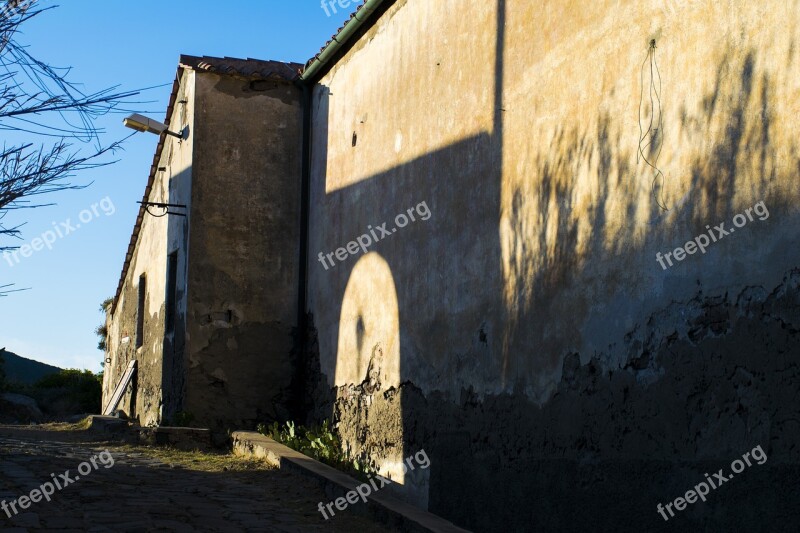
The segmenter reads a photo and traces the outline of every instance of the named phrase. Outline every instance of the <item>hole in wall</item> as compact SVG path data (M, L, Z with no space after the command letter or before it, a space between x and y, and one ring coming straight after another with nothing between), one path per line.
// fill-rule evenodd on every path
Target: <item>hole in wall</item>
M363 316L359 315L358 320L356 324L356 332L357 346L359 353L363 346L364 337L365 333L365 326Z

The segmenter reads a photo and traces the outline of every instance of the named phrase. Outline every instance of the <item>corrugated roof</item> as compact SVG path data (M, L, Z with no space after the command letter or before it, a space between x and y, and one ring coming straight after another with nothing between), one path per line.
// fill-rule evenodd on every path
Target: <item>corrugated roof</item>
M205 56L198 56L180 55L179 64L169 100L164 123L169 126L180 85L180 80L183 69L209 72L255 80L266 80L292 82L298 78L302 65L295 63L287 63L252 59L224 58ZM121 275L111 308L111 313L114 313L132 260L145 212L144 204L140 206L126 254ZM154 183L155 177L167 134L162 132L152 162L146 187L143 195L142 202L147 202Z

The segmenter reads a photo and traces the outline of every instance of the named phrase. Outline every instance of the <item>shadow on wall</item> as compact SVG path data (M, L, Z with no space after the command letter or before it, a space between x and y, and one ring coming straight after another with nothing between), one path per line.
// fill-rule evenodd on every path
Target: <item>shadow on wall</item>
M423 221L424 206L414 213L417 219L371 246L367 254L344 261L327 271L317 262L309 267L322 271L309 293L326 303L326 316L313 316L319 339L314 332L308 341L310 357L306 380L313 389L308 406L317 419L331 417L342 422L340 429L345 442L355 454L369 453L380 458L381 472L403 485L408 485L402 467L403 459L423 448L423 441L406 441L399 401L367 405L371 397L398 392L405 375L436 373L445 378L435 367L443 362L427 358L428 343L441 342L441 356L445 355L447 338L460 335L457 323L452 320L453 307L472 281L469 277L449 275L454 262L464 271L484 275L485 292L501 295L501 278L495 262L500 252L496 226L488 224L464 230L461 217L469 216L479 220L495 220L499 196L499 169L491 165L496 159L496 144L487 132L423 156L356 185L312 199L312 228L324 221L336 221L322 250L333 250L383 222L391 233L395 216L426 203L431 217ZM427 471L415 471L412 500L427 504ZM421 311L431 318L421 336L405 329ZM351 416L365 407L363 424L351 424ZM338 354L335 360L318 360L319 354ZM477 347L487 351L477 340L480 323L473 324ZM486 361L487 371L496 372L498 362ZM324 116L325 97L314 110ZM456 177L459 187L447 182L444 176ZM310 253L313 262L317 251L312 242ZM457 249L457 256L442 252ZM419 309L420 302L426 302L426 310ZM314 146L325 146L317 138Z
M441 381L457 376L469 383L468 371L499 375L500 361L486 343L487 331L497 330L502 309L502 273L497 267L501 251L496 223L499 207L502 170L502 111L497 106L493 131L479 133L348 187L325 194L327 175L317 176L311 199L311 227L329 227L324 244L311 242L310 256L315 258L317 244L324 250L336 248L386 220L390 235L371 246L369 254L336 264L332 269L312 277L310 296L326 303L326 315L314 317L319 337L309 339L311 355L307 381L315 389L309 407L316 408L316 418L335 417L345 442L353 454L369 454L379 462L381 472L405 487L399 491L423 507L428 504L429 471L403 472L403 458L424 448L425 439L410 436L419 433L405 426L409 419L399 401L372 402L373 397L391 398L398 393L405 376L426 375ZM448 363L449 339L463 337L462 324L470 323L474 353L464 353L454 369L443 368ZM328 122L316 119L313 145L322 149L311 155L318 168L327 168ZM465 300L477 276L481 280L480 301L495 300L487 313L496 323L475 320L474 301ZM314 117L328 117L330 90L326 87L317 87L314 105ZM395 216L414 208L420 213L430 210L430 220L419 219L402 228L395 227ZM502 91L502 61L498 59L494 77L497 101ZM314 357L316 349L321 354L337 354L335 361L323 358L317 367ZM488 222L464 225L464 218ZM357 150L358 138L354 134L353 149Z
M775 470L764 469L716 501L727 513L717 514L711 506L696 507L684 518L699 527L763 526L767 508L777 517L800 501L797 492L778 492L776 488L797 473L799 428L791 419L788 385L798 378L798 271L788 271L779 286L754 286L735 294L704 292L716 276L748 284L747 269L758 257L775 259L775 269L795 261L797 254L758 247L775 225L754 223L745 234L716 245L730 254L755 249L751 257L728 263L721 253L692 258L711 266L697 281L668 279L654 259L654 252L678 246L761 200L789 227L796 223L796 191L781 191L800 168L797 145L775 147L771 113L774 85L767 73L759 73L756 51L726 55L698 113L682 107L676 151L692 154L688 189L667 182L668 214L647 199L651 176L636 164L636 153L622 149L623 128L611 113L600 111L592 124L564 125L552 132L548 146L530 146L533 164L529 183L501 191L504 173L502 112L505 0L499 0L494 127L337 191L325 192L326 174L313 189L311 227L331 226L320 249L333 250L363 233L369 224L386 221L425 200L433 215L427 223L413 223L374 245L362 259L352 258L311 277L310 298L334 307L315 317L309 340L308 378L315 418L332 416L352 453L370 455L407 490L408 498L465 527L487 532L540 527L567 531L615 527L622 531L661 528L655 504L670 500L758 443L777 458ZM601 352L579 354L581 327L599 302L617 301L617 311L646 308L638 295L648 295L651 283L662 301L674 288L695 285L695 295L638 320L625 337ZM399 470L397 461L424 448L432 460L430 472L413 479ZM315 116L328 117L328 90L322 87L315 102ZM314 147L326 147L327 124L315 124ZM475 381L493 384L491 393L472 386ZM315 160L328 161L325 151L311 155ZM738 505L749 490L750 507ZM589 203L577 191L592 191ZM511 209L501 207L505 193ZM699 136L705 145L690 145Z
M174 290L174 315L171 330L167 326L166 303L171 297L165 294L165 304L162 311L164 318L162 322L164 335L162 362L162 389L161 424L183 425L187 415L183 415L187 374L186 363L186 333L187 275L189 232L188 212L190 208L190 200L179 193L191 191L192 166L190 165L175 176L171 176L168 183L168 190L164 191L169 199L164 202L182 204L189 207L179 212L187 212L187 216L168 215L167 220L167 278L165 282L166 291L170 291L170 254L174 254L176 283Z
M755 52L750 50L739 64L726 55L719 68L713 91L703 98L702 113L693 116L682 106L679 139L705 138L704 147L678 146L692 154L687 173L691 178L686 189L676 177L668 175L673 202L666 214L653 203L641 205L642 190L650 186L643 164L636 165L636 154L620 148L623 131L607 112L597 115L595 131L584 131L578 126L554 131L546 151L534 155L533 188L514 187L510 212L502 219L507 250L505 307L510 312L505 324L504 382L534 382L532 396L544 402L552 392L552 376L560 371L564 354L581 347L581 324L598 302L614 300L616 295L628 294L632 300L653 288L655 293L668 293L657 262L655 251L670 251L724 221L730 229L732 217L762 199L769 210L790 217L794 200L780 191L780 184L792 182L797 171L798 153L794 140L787 160L793 163L778 167L778 152L770 143L770 96L774 90L768 76L755 74ZM736 237L737 250L757 249L760 238L768 230L763 223L750 224L745 235ZM731 274L733 265L722 265L713 250L706 257L691 259L712 264L717 275ZM582 187L595 191L590 203L579 209L577 191ZM591 185L579 183L589 168ZM533 347L539 358L519 357L523 353L530 353ZM652 270L652 279L637 273ZM635 310L640 303L629 303Z
M145 212L142 225L147 221L167 224L166 239L163 250L146 250L134 254L128 269L128 278L116 312L123 315L115 319L120 323L115 353L108 353L113 365L105 368L110 377L103 401L109 402L130 361L138 360L137 369L118 407L130 417L143 426L159 425L171 421L180 409L184 391L184 334L185 311L175 315L174 334L166 334L166 299L162 294L152 298L151 292L168 285L168 280L154 280L154 272L161 272L161 262L167 263L167 255L178 249L179 267L185 272L185 244L188 238L187 218L173 215L162 215L163 210L153 207L151 213ZM163 203L189 203L175 197L175 191L187 191L191 180L192 167L188 166L169 178L164 186L153 193L146 191L148 201ZM140 349L136 347L139 272L137 268L137 259L148 262L143 270L147 288L144 300L143 343ZM183 284L178 282L176 302L184 300ZM160 302L158 309L151 308L150 301ZM166 150L173 150L172 143L166 143ZM162 180L156 179L153 186L158 187ZM153 346L161 346L158 352L153 352ZM148 251L159 254L148 257ZM179 274L178 279L185 278L184 274ZM172 158L169 151L166 159Z

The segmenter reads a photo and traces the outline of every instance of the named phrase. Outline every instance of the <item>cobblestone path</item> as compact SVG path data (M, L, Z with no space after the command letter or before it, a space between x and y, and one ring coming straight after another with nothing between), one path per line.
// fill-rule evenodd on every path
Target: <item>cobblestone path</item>
M11 518L0 509L0 531L7 533L30 531L131 532L167 531L184 532L214 531L291 532L339 531L346 532L384 532L388 529L363 517L344 512L326 521L317 510L318 502L329 500L317 484L295 473L269 468L264 464L231 457L221 459L233 465L227 472L204 466L197 453L172 452L169 457L145 447L82 441L72 432L18 430L0 426L0 503L5 499ZM29 502L27 509L20 509L19 499L52 479L51 474L62 484L66 483L61 476L67 471L74 482L53 493L50 501ZM91 465L89 459L108 449L114 465L106 469L102 456L94 461L98 466L83 476L77 470L85 460L84 473ZM17 516L7 505L16 500Z

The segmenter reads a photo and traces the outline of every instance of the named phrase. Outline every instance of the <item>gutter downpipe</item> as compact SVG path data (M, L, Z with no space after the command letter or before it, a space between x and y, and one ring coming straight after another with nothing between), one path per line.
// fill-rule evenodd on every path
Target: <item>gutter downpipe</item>
M347 42L353 34L355 34L377 9L383 4L385 0L366 0L362 7L356 11L353 18L335 35L330 43L314 58L309 62L300 77L301 82L307 83L311 81L315 76Z
M295 82L302 92L302 128L300 231L298 307L297 327L298 343L297 365L296 374L297 380L294 392L293 411L294 420L306 420L306 411L307 370L308 366L307 355L308 318L306 313L309 227L310 205L310 173L311 153L312 97L315 78L332 59L336 54L386 0L367 0L354 16L319 54L309 62Z
M306 341L308 334L308 321L306 311L308 254L309 227L310 181L310 158L312 86L297 79L296 85L302 92L302 133L300 211L300 240L299 247L297 329L295 362L297 366L295 370L296 380L292 396L292 404L290 408L293 420L304 421L306 412L305 400L307 387L307 368Z

